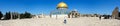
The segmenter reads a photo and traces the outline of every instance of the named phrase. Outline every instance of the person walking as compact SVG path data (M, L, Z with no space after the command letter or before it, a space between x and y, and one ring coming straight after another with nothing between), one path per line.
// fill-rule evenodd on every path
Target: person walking
M66 24L67 22L66 18L63 23Z
M101 21L101 16L99 18Z

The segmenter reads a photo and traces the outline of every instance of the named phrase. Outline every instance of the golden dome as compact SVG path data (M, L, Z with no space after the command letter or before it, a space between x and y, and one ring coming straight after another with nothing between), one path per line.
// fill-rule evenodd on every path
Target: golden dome
M62 2L61 2L57 5L57 9L62 8L63 8L67 9L68 7L66 3Z

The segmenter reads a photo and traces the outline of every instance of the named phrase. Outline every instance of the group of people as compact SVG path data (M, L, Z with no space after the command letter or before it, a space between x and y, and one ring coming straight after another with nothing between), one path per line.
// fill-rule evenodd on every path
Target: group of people
M103 17L105 18L102 19L110 19L111 16L107 15L106 16L99 16L100 21L102 18Z

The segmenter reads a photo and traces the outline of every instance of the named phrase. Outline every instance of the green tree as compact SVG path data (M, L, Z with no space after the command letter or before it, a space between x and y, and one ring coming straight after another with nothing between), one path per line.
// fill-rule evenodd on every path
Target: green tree
M3 16L2 12L0 10L0 21Z
M24 13L20 14L20 19L23 19L24 18L24 14L22 14Z
M26 12L24 14L20 14L20 19L31 18L32 18L30 13Z
M9 20L11 18L10 13L11 12L6 12L4 20Z
M25 18L32 18L30 13L26 12L25 13Z

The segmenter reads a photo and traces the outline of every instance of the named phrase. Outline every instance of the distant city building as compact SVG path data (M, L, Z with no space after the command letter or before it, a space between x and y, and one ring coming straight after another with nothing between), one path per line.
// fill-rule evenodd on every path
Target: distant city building
M80 17L99 17L101 15L99 14L80 14Z
M44 17L44 16L40 14L41 15L33 15L32 18L40 18Z
M33 15L32 18L50 18L50 15L40 14L38 15Z
M44 17L45 19L45 15L43 14L38 14L40 15L35 15L31 18L43 18Z

